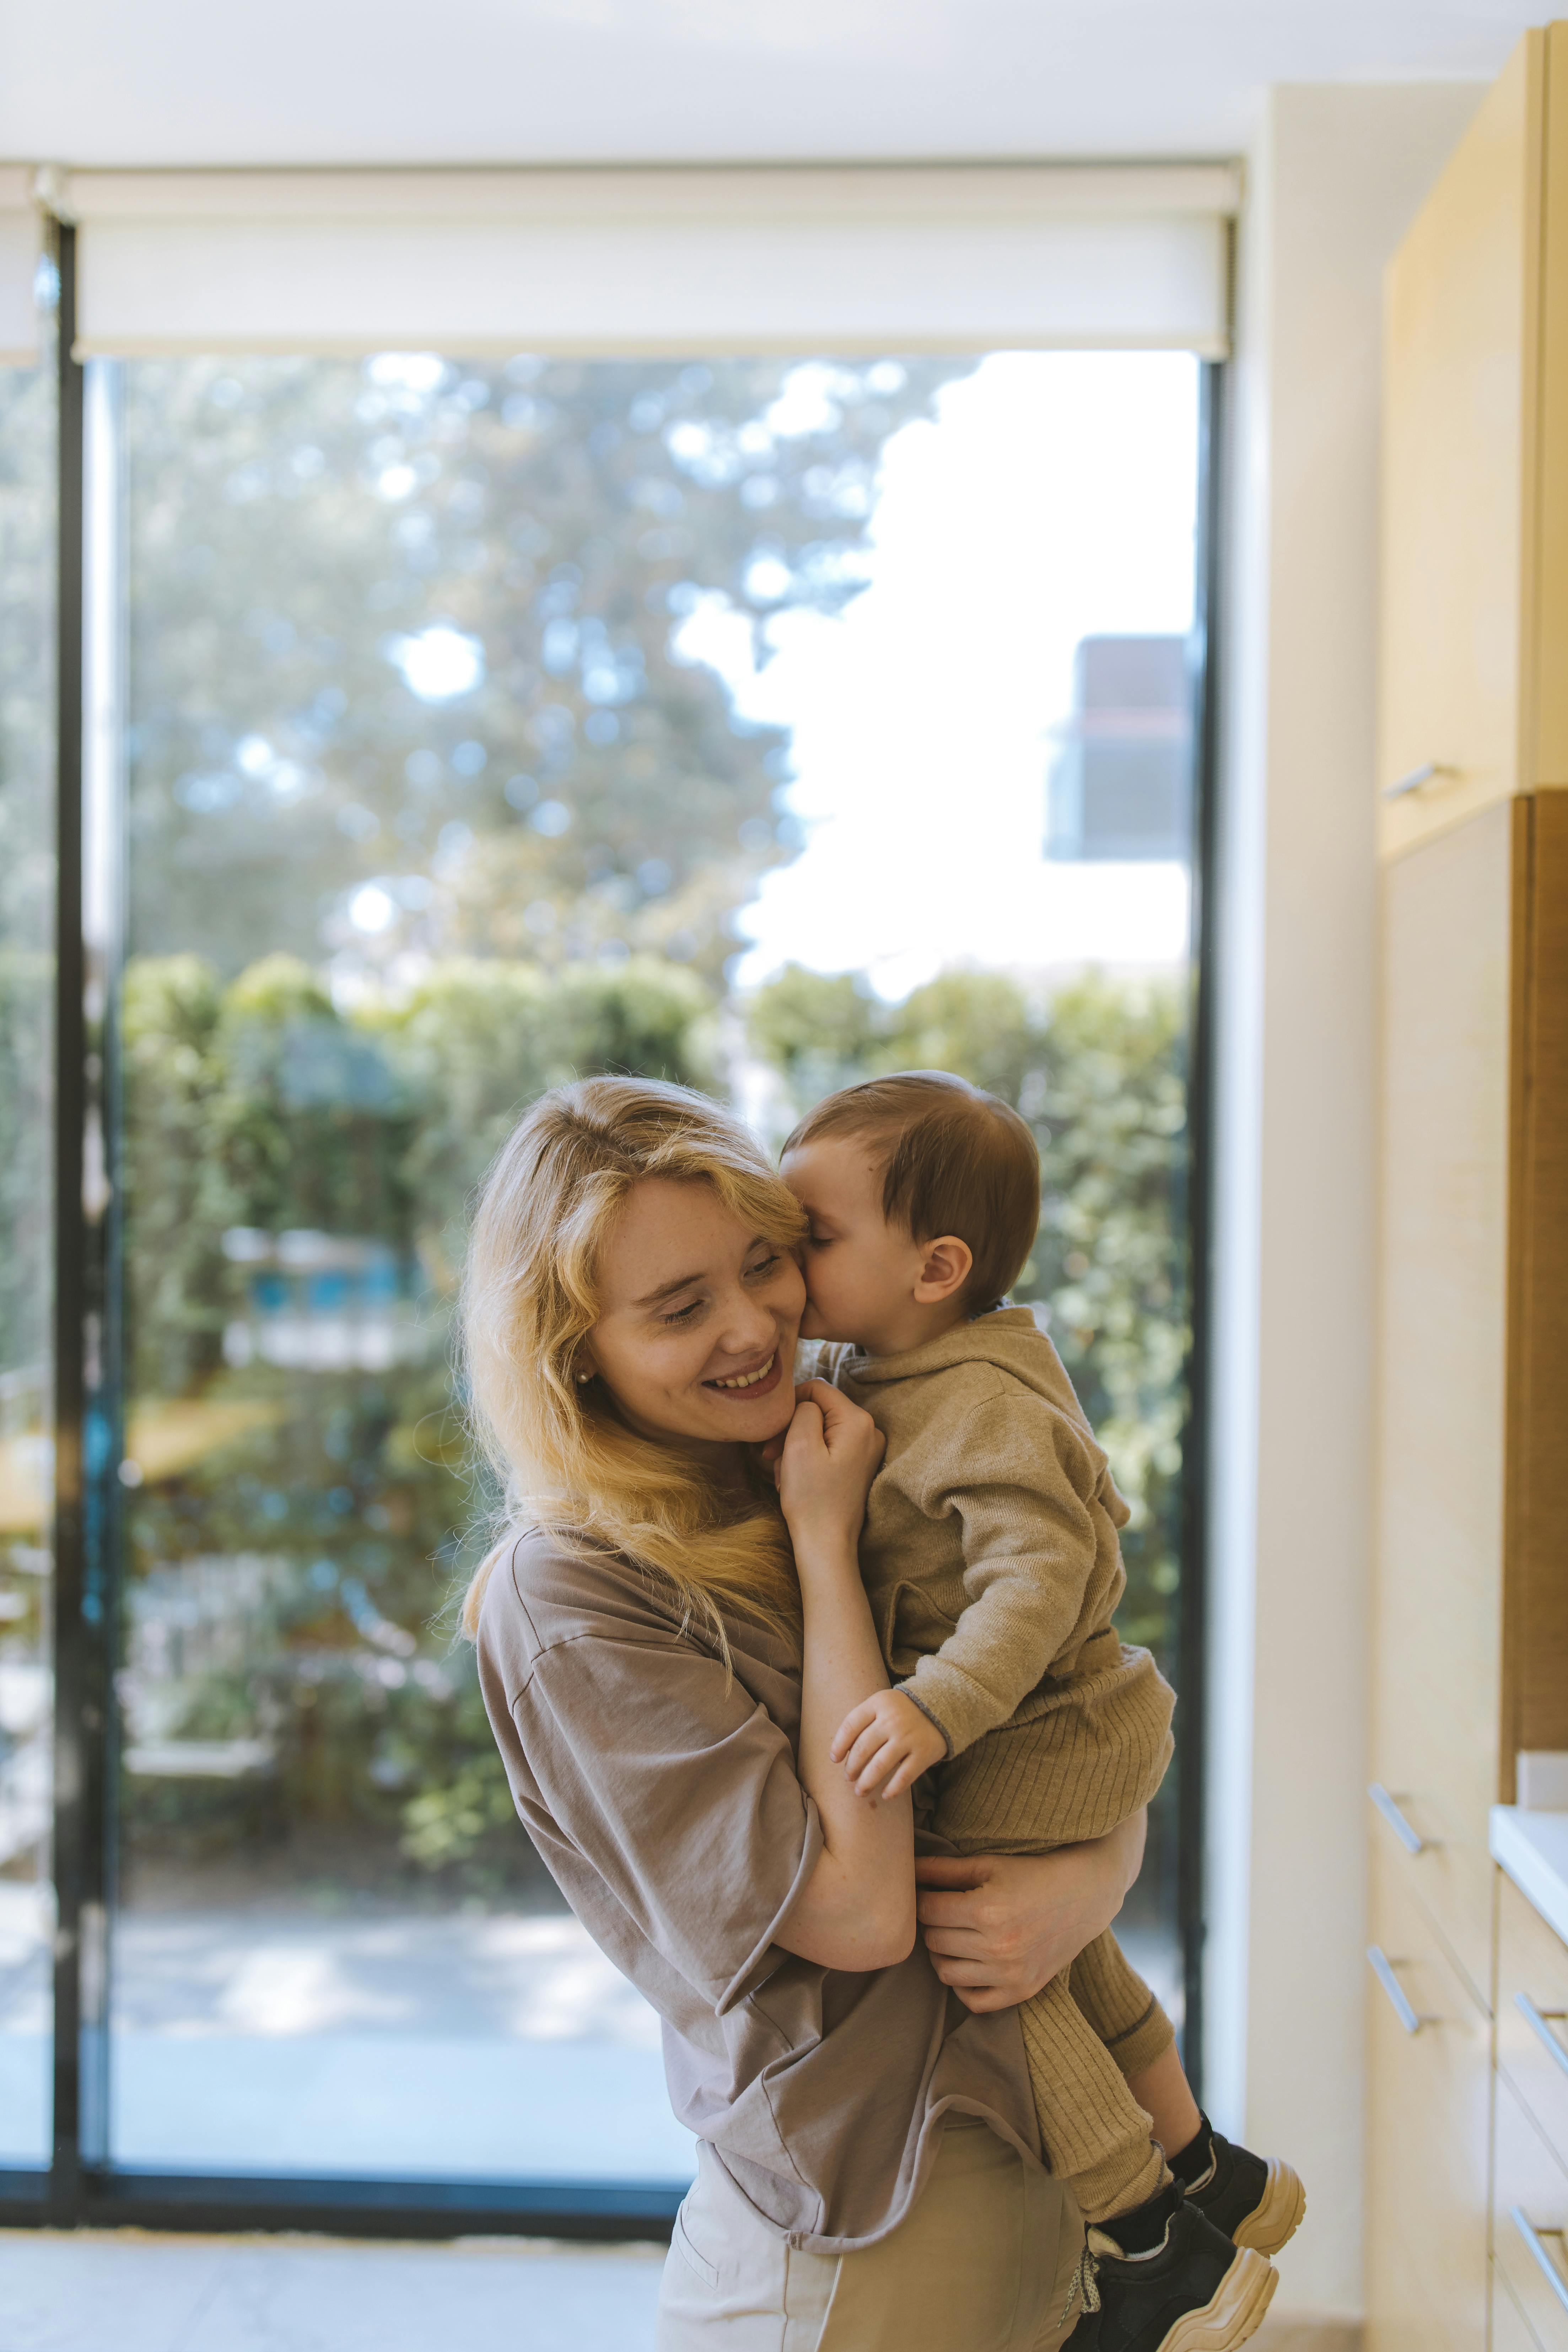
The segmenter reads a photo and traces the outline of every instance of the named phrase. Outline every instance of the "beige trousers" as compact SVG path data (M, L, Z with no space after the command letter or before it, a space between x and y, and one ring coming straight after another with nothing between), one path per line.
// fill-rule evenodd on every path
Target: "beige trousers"
M656 2352L1056 2352L1079 2315L1075 2277L1082 2245L1081 2223L1068 2185L1027 2167L1013 2149L975 2117L950 2116L933 2171L916 2207L896 2231L868 2248L836 2256L794 2251L756 2215L707 2147L700 2146L698 2179L679 2213L660 2292Z

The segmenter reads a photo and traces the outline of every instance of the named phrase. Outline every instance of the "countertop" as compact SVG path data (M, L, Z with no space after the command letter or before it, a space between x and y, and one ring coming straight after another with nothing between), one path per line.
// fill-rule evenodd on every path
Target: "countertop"
M1495 1806L1490 1810L1489 1843L1491 1855L1559 1937L1568 1944L1568 1811L1528 1811L1519 1807Z

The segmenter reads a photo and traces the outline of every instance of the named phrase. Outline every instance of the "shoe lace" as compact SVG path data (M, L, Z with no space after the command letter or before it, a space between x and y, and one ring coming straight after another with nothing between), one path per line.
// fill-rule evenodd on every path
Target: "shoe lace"
M1063 2327L1081 2297L1081 2309L1086 2315L1099 2312L1102 2306L1098 2284L1098 2265L1095 2256L1085 2243L1073 2273L1068 2294L1058 2323L1058 2331Z

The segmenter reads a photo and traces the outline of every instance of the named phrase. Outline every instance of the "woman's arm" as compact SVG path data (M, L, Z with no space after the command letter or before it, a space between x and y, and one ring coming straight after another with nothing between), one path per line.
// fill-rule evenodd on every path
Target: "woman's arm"
M803 1699L798 1759L799 1778L816 1805L823 1834L823 1852L776 1939L784 1949L837 1970L868 1971L902 1961L913 1948L916 1928L911 1801L908 1795L888 1801L858 1795L830 1751L835 1734L849 1711L888 1682L859 1572L856 1548L867 1492L880 1457L883 1440L868 1416L825 1381L805 1384L781 1456L780 1496L795 1549L804 1610Z
M1011 2007L1039 1990L1115 1919L1142 1865L1147 1818L1142 1811L1100 1839L1037 1856L921 1857L916 1864L919 1921L937 1975L974 2011Z

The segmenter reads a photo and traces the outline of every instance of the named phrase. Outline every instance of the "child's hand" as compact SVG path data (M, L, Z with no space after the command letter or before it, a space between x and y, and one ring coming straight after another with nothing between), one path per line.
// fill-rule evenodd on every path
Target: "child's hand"
M948 1748L942 1734L919 1706L900 1692L886 1689L850 1711L838 1728L829 1750L835 1760L841 1761L858 1795L870 1795L879 1788L884 1800L890 1800L910 1789L923 1771L944 1759Z

